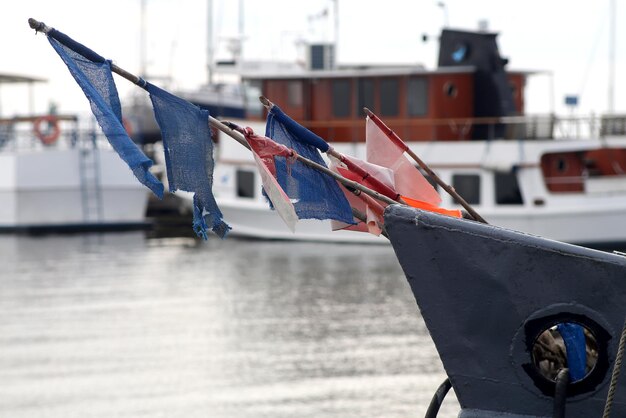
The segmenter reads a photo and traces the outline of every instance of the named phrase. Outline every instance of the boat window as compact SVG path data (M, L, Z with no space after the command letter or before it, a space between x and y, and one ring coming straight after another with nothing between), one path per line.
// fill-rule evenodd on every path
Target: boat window
M457 96L458 92L457 88L455 84L451 82L446 82L444 85L444 93L449 97L455 98Z
M399 113L398 99L399 95L399 87L397 79L381 79L380 84L380 112L382 116L397 116Z
M254 198L255 196L255 177L253 171L245 170L237 170L236 173L237 197Z
M288 98L288 105L291 107L302 107L303 103L303 85L302 81L296 80L298 81L289 81L287 86Z
M407 103L408 112L409 116L423 116L427 114L428 94L427 96L428 86L427 79L423 76L418 78L411 78L408 80Z
M371 111L376 111L375 106L374 81L375 80L359 78L357 85L358 86L357 97L357 113L361 116L365 116L365 112L363 110L364 107L368 107Z
M550 153L542 155L541 160L541 167L547 189L551 192L558 193L580 193L585 191L584 178L587 168L584 159L584 154L575 150L574 152L566 152Z
M470 204L480 204L480 179L479 175L473 174L456 174L452 176L452 180L453 186L457 193Z
M246 116L258 117L262 117L264 108L258 98L261 94L262 90L260 81L247 81L244 88L245 96L245 102Z
M512 172L507 173L495 173L494 180L495 178L495 183L496 203L504 205L519 205L523 204L523 201L516 174Z
M333 80L332 85L332 104L333 116L338 117L350 117L351 113L350 111L351 97L351 87L350 80Z

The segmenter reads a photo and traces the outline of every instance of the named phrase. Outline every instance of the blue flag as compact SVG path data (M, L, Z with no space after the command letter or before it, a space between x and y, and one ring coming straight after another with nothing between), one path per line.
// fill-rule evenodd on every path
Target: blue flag
M295 210L300 219L330 219L349 224L354 224L353 216L351 207L335 179L308 166L298 161L288 164L284 157L275 157L276 175L278 181L285 192L294 203ZM318 150L318 146L328 148L328 144L320 138L285 115L277 106L273 106L268 114L266 128L266 136L283 145L294 150L298 154L321 165L327 167Z
M194 193L194 229L200 237L207 239L207 224L219 237L224 237L231 228L222 220L223 216L217 205L212 192L214 162L213 157L213 148L209 125L209 112L198 107L147 82L147 89L150 94L157 122L161 130L170 192L181 190Z
M127 164L139 181L153 191L159 198L163 197L163 185L149 170L153 163L137 146L128 135L122 123L121 105L111 71L111 62L103 58L94 52L54 29L48 33L48 40L67 66L70 72L88 99L93 113L112 147Z
M582 326L575 323L558 323L557 328L563 339L565 345L567 358L567 366L569 370L570 380L573 382L583 379L586 374L586 365L587 361L586 354L586 340Z

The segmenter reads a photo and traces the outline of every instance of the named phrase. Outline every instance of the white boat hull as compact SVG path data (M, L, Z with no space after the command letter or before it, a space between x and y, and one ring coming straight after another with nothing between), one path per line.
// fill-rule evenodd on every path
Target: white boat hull
M603 180L590 178L586 180L584 193L550 193L546 188L538 162L544 152L548 151L599 147L599 142L594 140L578 141L535 141L522 144L512 141L503 141L464 143L424 143L411 145L435 170L446 183L453 184L453 174L475 174L481 178L481 202L473 206L490 224L564 242L594 246L614 246L618 248L626 242L626 176L618 176ZM299 220L294 234L286 227L277 213L271 210L261 193L260 179L255 176L254 196L240 197L237 172L243 171L252 172L256 171L248 151L231 141L223 141L218 152L214 181L214 191L218 205L224 214L224 219L232 228L231 235L268 239L370 243L387 244L386 238L358 232L332 231L329 222ZM496 172L508 172L515 166L524 203L516 205L497 204L495 197L494 176ZM363 158L363 146L351 146L341 152ZM443 195L442 207L459 208L450 196ZM622 138L609 141L609 145L625 147L626 141ZM181 194L191 205L190 194Z
M99 173L90 173L98 176L98 190L91 190L85 185L84 172L81 178L81 148L69 149L44 149L28 151L4 152L0 154L0 222L0 229L16 229L39 228L121 227L145 224L145 217L148 192L135 178L130 170L112 149L99 149ZM90 181L90 185L96 184Z
M599 211L557 211L542 213L521 213L513 214L480 212L490 224L508 229L516 230L554 240L592 246L600 246L623 245L626 241L626 205L625 207ZM218 204L223 213L225 221L232 227L231 236L284 240L330 242L344 242L370 244L389 244L385 237L377 237L367 233L347 231L332 231L329 221L301 220L297 223L295 233L289 230L277 213L266 206L262 207L244 202L218 200Z
M515 214L508 214L495 212L491 214L481 213L490 224L508 229L519 231L549 239L581 245L596 246L606 246L617 245L626 243L626 202L620 207L616 207L599 210L577 210L537 211Z
M218 203L226 221L232 228L228 235L266 239L330 242L339 242L373 244L384 244L389 242L386 238L358 232L340 230L332 231L330 222L317 220L299 220L294 233L290 230L275 211L269 209L268 204L260 204L256 202L245 202L221 199Z

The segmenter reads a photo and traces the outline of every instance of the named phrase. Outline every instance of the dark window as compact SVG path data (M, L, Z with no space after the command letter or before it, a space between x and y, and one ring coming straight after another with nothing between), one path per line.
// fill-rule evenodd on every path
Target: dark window
M519 187L516 174L514 173L495 173L495 180L496 202L497 204L508 205L519 205L523 204L523 201Z
M301 107L303 104L303 85L302 81L289 81L287 86L288 98L288 105L292 107Z
M310 49L311 57L311 70L321 70L325 68L325 50L324 45L311 45Z
M250 198L254 198L255 194L255 177L254 172L245 170L237 170L236 174L237 194L238 197Z
M408 80L407 103L408 112L409 116L423 116L427 114L428 105L428 86L427 79L423 77L419 78L411 78Z
M374 80L368 79L358 79L357 106L357 113L362 116L365 116L365 112L363 110L364 107L368 107L370 110L375 111L374 94Z
M261 81L255 80L253 81L246 81L245 87L245 106L246 116L251 116L262 117L264 108L258 98L261 94L262 90L262 85Z
M336 117L350 117L351 113L350 112L351 95L350 80L333 80L332 85L332 103L333 115Z
M480 179L479 175L470 174L472 175L453 175L452 182L455 190L467 203L472 204L480 204Z
M457 96L458 92L457 88L455 84L451 82L446 82L444 85L444 93L449 97L455 98Z
M398 98L399 94L398 79L382 79L380 82L380 107L381 105L380 112L382 116L397 116L399 113Z

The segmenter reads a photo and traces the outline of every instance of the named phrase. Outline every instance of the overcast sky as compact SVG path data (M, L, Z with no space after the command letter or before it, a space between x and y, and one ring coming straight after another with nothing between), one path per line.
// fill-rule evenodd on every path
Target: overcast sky
M498 32L501 53L510 59L509 68L521 70L545 70L552 73L555 110L559 113L568 113L562 102L565 94L581 94L579 113L605 112L608 107L610 0L581 1L567 0L527 0L523 2L496 0L446 0L442 7L435 0L337 0L339 9L339 32L338 59L340 63L421 63L432 69L435 65L437 48L436 38L424 44L421 39L423 32L435 37L447 22L451 28L476 29L480 20L487 20L490 30ZM36 36L28 26L27 19L33 17L60 30L131 72L138 72L140 67L140 0L81 1L77 0L5 0L0 18L0 56L0 72L22 74L48 78L49 84L35 88L36 111L44 111L51 101L57 102L60 112L88 111L87 101L43 35ZM171 77L171 87L191 89L206 81L207 0L146 0L147 69L149 74ZM250 59L293 60L297 58L296 40L332 40L334 36L333 0L244 0L244 57ZM616 0L615 107L617 112L626 112L626 0ZM214 36L220 43L220 56L225 57L223 39L237 35L238 0L214 1ZM544 75L530 79L527 98L527 111L533 113L549 111L551 98L549 77ZM6 117L24 109L25 90L4 86L0 92L0 109ZM122 100L136 87L121 79L115 78ZM309 18L320 14L327 7L330 11L328 18Z

